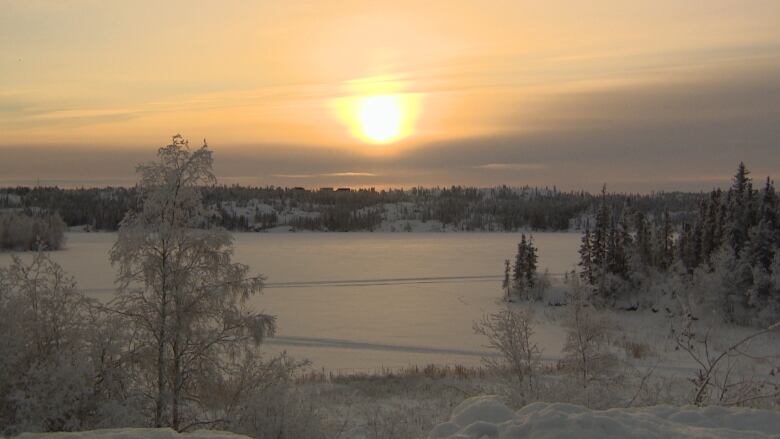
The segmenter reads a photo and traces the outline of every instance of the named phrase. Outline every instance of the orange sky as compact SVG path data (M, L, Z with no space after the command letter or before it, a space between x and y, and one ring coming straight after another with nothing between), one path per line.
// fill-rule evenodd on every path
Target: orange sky
M7 156L0 167L6 183L33 178L69 179L84 178L77 162L64 170L45 162L47 150L104 157L106 167L129 150L151 151L177 132L194 139L206 138L225 158L219 169L224 178L260 184L329 184L334 182L367 185L539 183L594 187L602 180L614 180L630 188L693 180L709 186L708 176L721 176L740 158L770 170L780 164L777 113L780 64L780 1L579 1L313 2L167 1L95 2L0 1L0 154ZM342 115L338 102L351 102L365 95L398 95L415 98L403 111L409 128L400 140L377 145L361 138L355 115ZM680 159L693 166L696 154L705 151L724 157L722 163L708 157L692 169L673 164L661 169L636 158L638 149L657 148L659 155L682 151ZM116 177L118 169L102 176L97 165L95 181ZM623 167L607 171L604 164L611 159ZM586 169L573 174L573 167L581 162ZM132 179L131 166L121 177ZM243 169L249 159L257 166Z

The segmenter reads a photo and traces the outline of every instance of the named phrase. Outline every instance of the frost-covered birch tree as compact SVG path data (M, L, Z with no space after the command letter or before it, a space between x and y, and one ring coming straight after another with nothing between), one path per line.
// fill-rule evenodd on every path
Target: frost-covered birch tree
M275 331L274 317L255 312L248 307L248 300L262 289L262 276L249 277L249 267L233 262L233 238L227 231L209 225L201 196L201 187L215 184L212 154L207 145L192 149L181 136L175 135L171 144L159 149L155 161L139 165L137 189L141 199L139 211L129 212L121 223L117 240L110 252L110 260L117 269L118 297L112 307L129 320L135 337L134 355L145 394L150 401L150 414L155 426L170 426L178 430L211 422L202 418L206 388L214 388L213 382L222 380L232 364L251 354L253 346Z

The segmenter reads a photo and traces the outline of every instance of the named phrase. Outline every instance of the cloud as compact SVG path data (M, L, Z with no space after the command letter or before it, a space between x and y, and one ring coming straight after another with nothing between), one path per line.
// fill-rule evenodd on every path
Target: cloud
M364 172L337 172L333 173L320 174L321 176L340 177L373 177L379 175L374 173Z
M374 177L378 175L373 173L363 172L333 172L329 173L309 174L273 174L274 177L287 178L297 178L304 179L324 177Z
M318 176L318 174L274 174L271 176L275 177L284 178L299 179L303 179L314 178Z
M250 184L300 185L302 179L306 184L399 186L463 184L481 186L504 184L556 185L561 188L597 190L605 182L614 190L644 191L678 189L699 190L727 184L737 163L744 160L757 179L768 175L780 180L780 63L766 63L712 73L549 95L532 112L514 113L510 111L496 123L506 128L498 134L435 142L385 156L368 155L348 149L300 144L254 144L239 146L213 144L216 174L224 181L238 180ZM152 158L156 145L144 149L118 148L111 145L88 147L47 146L0 146L0 173L6 182L25 181L36 178L83 180L85 175L94 176L95 180L118 179L135 180L134 164ZM516 98L506 106L529 106L524 100ZM524 131L510 128L531 126L535 129Z
M474 168L481 169L499 171L534 171L543 170L547 168L547 166L542 164L526 163L490 163L482 165L476 166Z

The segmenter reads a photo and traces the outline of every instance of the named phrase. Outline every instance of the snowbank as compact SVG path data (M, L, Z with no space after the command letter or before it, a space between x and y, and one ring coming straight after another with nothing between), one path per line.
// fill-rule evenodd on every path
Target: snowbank
M108 429L78 432L56 433L25 433L17 437L19 438L30 439L35 438L58 439L165 439L249 439L248 437L227 432L204 430L200 430L190 433L186 433L180 434L169 428L157 429L131 428L124 429Z
M533 403L514 413L495 397L485 396L467 399L453 411L450 421L437 426L430 432L429 439L517 439L521 438L544 439L579 439L640 438L644 439L701 438L780 439L780 411L714 407L705 408L660 406L631 409L591 410L577 405L554 403Z

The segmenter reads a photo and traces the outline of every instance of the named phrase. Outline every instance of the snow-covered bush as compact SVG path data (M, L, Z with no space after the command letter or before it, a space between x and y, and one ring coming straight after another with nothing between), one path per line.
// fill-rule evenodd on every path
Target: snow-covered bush
M711 336L711 329L704 328L689 315L677 326L673 326L672 333L676 348L686 353L698 365L695 374L690 380L693 385L690 402L699 406L711 404L724 405L751 405L767 401L776 401L780 396L780 386L774 378L780 370L777 351L755 351L750 344L762 338L776 337L780 330L780 321L763 329L736 340L720 340L720 343Z
M264 391L251 394L236 415L236 419L227 424L229 430L244 433L252 437L273 439L296 438L326 439L328 431L326 427L325 408L317 403L311 400L305 392L294 385L287 383L269 386Z
M317 438L322 426L320 413L321 407L313 404L302 390L295 385L295 379L303 369L309 366L309 361L298 361L291 358L284 353L269 359L263 358L256 350L247 350L237 362L225 363L226 367L220 374L212 376L208 381L202 383L203 396L199 403L200 412L196 419L204 419L196 425L225 429L264 438L307 437Z
M89 362L89 350L85 336L89 328L85 323L89 304L77 289L75 281L44 253L39 251L28 265L15 256L10 266L0 269L0 373L0 424L7 433L26 431L51 431L79 429L86 425L94 407L93 390L93 371Z
M518 309L512 309L508 308L482 317L480 321L474 323L474 331L488 339L487 347L498 351L498 357L487 356L482 359L487 367L499 376L506 377L512 394L519 397L521 403L532 401L539 397L539 385L537 377L541 364L541 349L532 339L534 332L534 322L533 311L529 306Z
M536 281L534 285L530 288L529 294L531 301L543 301L547 295L552 286L552 279L548 269L545 269L545 271L541 273L537 273L536 277Z
M581 389L572 396L573 400L581 399L582 403L588 406L599 403L600 399L596 393L609 392L610 387L622 381L620 361L612 351L609 341L609 334L616 326L603 314L594 309L588 300L586 288L577 277L571 280L564 324L566 328L566 337L561 364L563 372L577 385L569 390L577 388Z
M0 250L36 250L40 247L46 250L58 250L64 242L65 223L57 213L52 214L44 213L18 212L20 213L0 213Z

